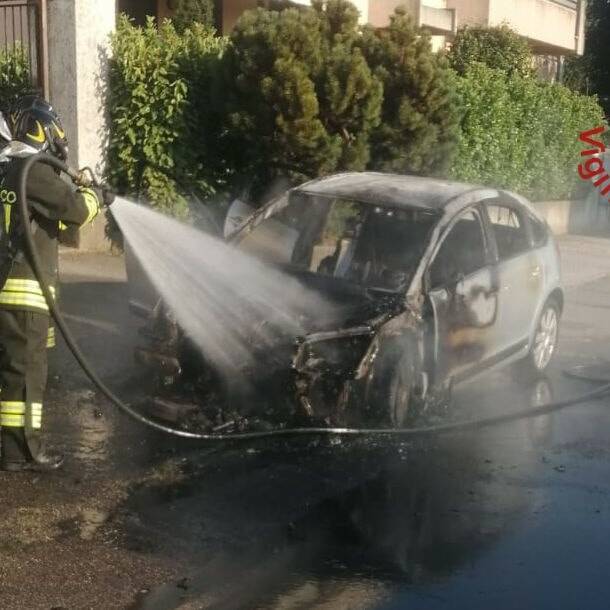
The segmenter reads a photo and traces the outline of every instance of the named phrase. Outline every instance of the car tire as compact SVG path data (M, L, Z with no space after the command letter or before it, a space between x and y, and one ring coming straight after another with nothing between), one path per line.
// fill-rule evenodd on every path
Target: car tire
M413 359L409 353L405 352L398 361L393 370L389 380L387 408L388 419L392 427L397 428L403 428L412 424L415 417L416 405L417 401L415 393L415 381L416 377Z
M559 324L561 309L557 299L550 297L546 302L537 321L529 352L527 356L517 363L515 370L517 379L535 380L543 377L556 351L559 337Z
M421 400L416 390L416 369L415 360L409 348L405 347L399 349L395 348L388 354L381 358L380 368L375 381L376 390L373 395L373 411L376 415L374 419L382 425L394 428L402 428L410 426L414 421L420 411Z

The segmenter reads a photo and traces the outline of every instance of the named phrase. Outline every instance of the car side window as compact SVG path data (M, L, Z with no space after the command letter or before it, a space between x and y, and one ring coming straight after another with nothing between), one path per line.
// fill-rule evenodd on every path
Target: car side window
M500 260L505 260L528 250L529 244L527 232L524 220L520 212L511 207L497 204L487 205L487 210L497 245Z
M534 248L538 248L544 246L548 239L548 230L546 224L538 218L532 214L528 212L528 220L531 228L532 234L533 244Z
M486 255L484 233L479 216L473 211L468 211L460 217L450 230L440 247L431 266L429 275L431 287L436 288L444 286L470 274L486 266Z

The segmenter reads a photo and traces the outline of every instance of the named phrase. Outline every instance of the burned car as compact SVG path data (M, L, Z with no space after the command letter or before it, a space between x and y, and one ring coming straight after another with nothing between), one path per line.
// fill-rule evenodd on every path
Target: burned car
M281 270L333 303L337 315L327 319L313 311L303 325L306 330L301 336L278 337L276 345L259 350L260 369L249 372L252 381L246 394L240 394L233 383L221 380L194 351L162 304L156 306L149 335L152 344L138 352L140 361L159 368L168 395L176 399L177 388L189 388L189 400L197 404L212 428L235 422L235 411L252 420L308 425L382 425L407 427L435 397L446 396L452 385L494 367L515 363L523 373L538 375L546 370L555 351L564 296L561 288L558 251L548 227L525 199L512 193L435 179L374 173L345 173L308 182L258 210L229 237L231 245ZM251 349L257 349L254 335Z

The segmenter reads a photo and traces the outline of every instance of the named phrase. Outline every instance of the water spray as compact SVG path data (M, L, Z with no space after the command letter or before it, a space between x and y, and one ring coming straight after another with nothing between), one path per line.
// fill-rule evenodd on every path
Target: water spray
M536 407L519 410L513 413L459 422L430 426L398 429L392 428L331 428L321 427L299 428L284 428L268 431L234 433L236 434L211 434L192 432L166 426L143 415L119 398L99 377L79 347L53 298L45 278L30 228L30 214L27 198L27 181L29 173L35 163L43 163L70 176L74 183L82 186L89 185L100 187L90 169L77 171L58 159L46 154L41 153L31 156L24 162L19 179L17 196L23 226L26 251L28 258L49 308L51 315L65 340L66 344L85 373L101 393L122 412L140 423L162 432L185 438L219 442L234 441L244 441L277 437L289 437L322 435L335 436L388 436L409 439L449 433L476 430L495 425L547 414L586 402L602 398L610 393L610 383L605 384L597 389L573 398Z

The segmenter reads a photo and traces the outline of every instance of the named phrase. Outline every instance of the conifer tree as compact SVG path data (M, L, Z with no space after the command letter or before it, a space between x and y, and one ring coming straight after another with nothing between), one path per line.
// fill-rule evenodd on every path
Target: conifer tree
M449 167L458 137L460 116L459 99L454 92L455 73L443 65L443 60L432 51L429 37L416 28L412 19L404 9L399 8L392 17L388 28L377 30L367 26L364 31L361 43L363 53L370 67L383 84L384 92L380 126L371 137L371 167L378 170L402 173L441 174Z
M450 89L452 74L432 51L427 37L423 36L404 13L397 13L387 31L377 31L359 26L357 9L347 0L313 0L312 8L248 11L239 20L231 36L231 44L226 57L225 99L228 110L226 141L234 166L266 185L279 176L287 177L293 182L338 171L372 168L397 171L434 171L448 163L458 121L458 115Z
M379 123L382 94L381 82L371 72L357 43L359 39L358 12L348 0L331 0L327 3L315 2L313 9L257 10L248 12L241 18L232 34L227 60L229 77L226 88L231 91L229 125L232 154L238 159L235 164L264 184L282 176L294 182L340 170L362 170L369 163L369 140L371 132Z
M213 27L215 23L214 16L214 5L213 0L178 0L173 20L174 25L177 31L181 32L195 23L200 23L208 26Z

